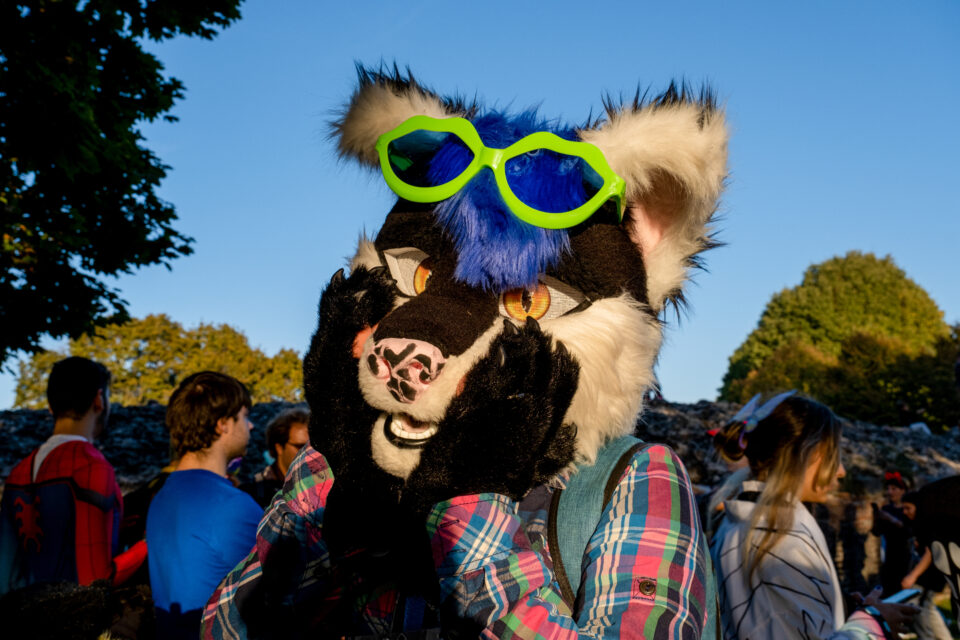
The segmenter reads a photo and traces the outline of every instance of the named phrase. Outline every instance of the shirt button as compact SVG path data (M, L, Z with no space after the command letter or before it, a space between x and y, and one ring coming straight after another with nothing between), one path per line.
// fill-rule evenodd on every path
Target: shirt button
M656 581L649 579L643 579L639 581L638 588L641 595L646 596L651 596L655 594L656 590Z

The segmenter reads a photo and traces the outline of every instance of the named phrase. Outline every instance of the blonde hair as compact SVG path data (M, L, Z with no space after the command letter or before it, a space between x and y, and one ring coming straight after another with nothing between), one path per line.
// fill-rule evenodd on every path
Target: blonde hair
M752 583L753 575L763 559L793 526L795 504L800 500L806 470L819 454L821 458L814 481L816 487L828 486L836 476L839 465L841 426L839 421L828 407L807 398L793 396L786 399L766 418L760 421L753 430L740 437L746 425L742 422L730 423L715 436L714 444L724 458L734 461L746 456L753 477L766 483L758 498L743 542L748 581Z

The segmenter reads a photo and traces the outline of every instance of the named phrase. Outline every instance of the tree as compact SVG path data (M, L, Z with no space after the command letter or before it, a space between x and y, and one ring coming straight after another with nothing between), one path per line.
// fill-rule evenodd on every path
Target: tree
M897 336L909 350L932 349L938 339L948 336L949 328L943 319L943 314L925 291L905 275L889 256L879 259L872 255L853 251L842 257L836 257L808 268L800 285L775 294L765 309L756 328L733 354L720 392L721 398L733 400L733 382L746 378L751 371L757 371L768 357L785 343L797 342L813 346L827 356L839 356L843 339L857 332L883 336Z
M28 360L20 362L14 406L25 408L46 408L46 380L53 363L69 355L80 355L102 363L112 372L111 401L126 405L141 405L154 401L166 404L170 394L185 376L201 370L214 370L233 376L246 384L255 403L282 400L299 402L302 398L302 364L296 352L285 348L270 358L258 349L251 348L245 336L230 326L201 324L194 329L185 329L165 315L152 315L124 324L97 329L95 334L71 340L66 351L49 351L35 354Z
M239 17L239 0L93 0L85 1L31 0L0 3L0 308L0 364L19 350L38 352L41 335L76 337L97 327L127 318L126 302L102 278L156 263L170 267L170 260L191 253L191 239L173 229L175 209L154 193L168 169L143 143L137 124L164 116L184 93L180 80L163 77L161 62L140 47L144 37L157 41L183 34L208 39Z
M813 395L819 390L828 371L836 366L837 359L823 353L815 347L798 340L792 340L781 345L763 361L763 365L757 369L750 370L745 377L731 381L726 398L739 402L744 402L757 393L763 393L775 390L795 389L807 395Z
M831 373L828 383L822 391L823 400L840 413L882 424L896 424L903 425L921 421L933 427L943 428L955 425L960 417L960 401L954 388L953 364L960 351L960 342L955 332L939 339L932 349L917 352L907 349L900 338L876 336L862 333L855 334L844 342L838 365Z
M943 321L943 314L929 295L898 268L889 256L881 260L870 254L852 253L809 267L800 286L775 294L764 310L758 326L732 356L721 391L721 399L744 402L755 394L795 388L824 402L843 415L884 424L904 424L921 420L933 426L951 426L960 414L960 401L952 388L953 364L960 349L960 337Z

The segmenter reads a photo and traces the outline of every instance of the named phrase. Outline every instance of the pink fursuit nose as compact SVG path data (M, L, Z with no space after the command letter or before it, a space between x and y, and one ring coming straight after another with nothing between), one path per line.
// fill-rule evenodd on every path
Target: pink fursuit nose
M403 403L414 403L441 373L446 359L437 347L425 341L397 338L387 338L378 341L374 344L372 352L367 359L367 365L373 375L384 384L396 400Z

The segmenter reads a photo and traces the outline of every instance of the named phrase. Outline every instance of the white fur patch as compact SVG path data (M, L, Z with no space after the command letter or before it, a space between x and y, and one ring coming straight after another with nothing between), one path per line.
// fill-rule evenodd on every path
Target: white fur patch
M382 413L373 425L371 436L371 445L372 457L380 468L394 476L406 479L419 463L422 450L417 448L401 448L396 446L389 441L384 433L384 426L387 415Z
M357 250L349 265L351 273L359 267L363 267L367 269L372 269L378 267L383 266L376 248L374 244L365 234L361 234L358 243Z
M360 360L359 373L359 386L367 403L374 408L390 413L406 413L418 421L429 422L441 422L456 392L461 379L489 352L490 343L502 330L502 318L498 317L487 331L479 337L469 349L458 356L451 356L446 361L442 372L420 396L412 403L403 403L396 400L387 388L384 382L376 378L366 365L366 359L372 352L374 343L372 335L366 340Z
M437 118L446 118L456 114L449 113L438 97L418 87L414 87L399 92L386 84L374 83L360 88L354 95L342 118L334 123L334 134L338 141L340 155L352 157L371 167L379 167L379 162L375 147L377 139L383 134L392 130L414 115L425 115Z
M564 420L577 426L577 461L593 462L599 449L610 440L633 432L637 418L642 410L644 393L653 383L653 364L661 344L662 332L660 325L630 296L626 294L619 297L599 300L583 311L540 323L543 331L564 344L580 365L578 387Z

